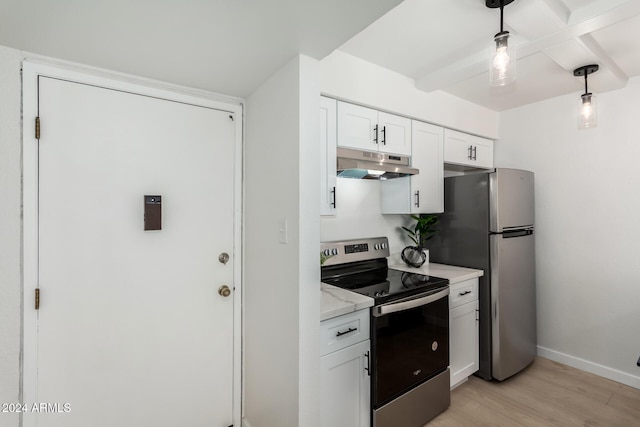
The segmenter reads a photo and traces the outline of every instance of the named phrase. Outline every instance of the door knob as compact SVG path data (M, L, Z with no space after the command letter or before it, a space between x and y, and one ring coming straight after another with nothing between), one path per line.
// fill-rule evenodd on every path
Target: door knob
M231 293L231 292L230 288L226 285L223 285L219 287L218 291L219 295L223 296L224 297L228 297Z

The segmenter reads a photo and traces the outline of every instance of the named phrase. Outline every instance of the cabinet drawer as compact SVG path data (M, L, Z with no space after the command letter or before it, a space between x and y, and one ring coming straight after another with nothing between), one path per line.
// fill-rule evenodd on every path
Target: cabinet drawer
M326 320L321 322L320 327L320 350L321 356L331 353L346 347L369 339L369 310L365 309Z
M461 305L478 299L478 278L468 280L451 285L450 286L450 292L449 299L450 309Z

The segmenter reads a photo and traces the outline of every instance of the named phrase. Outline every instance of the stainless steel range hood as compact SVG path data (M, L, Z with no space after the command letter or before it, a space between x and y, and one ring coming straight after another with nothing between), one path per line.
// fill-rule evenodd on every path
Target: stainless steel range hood
M419 170L410 166L410 157L408 156L352 149L337 147L337 163L338 177L362 179L379 179L383 180L418 174Z

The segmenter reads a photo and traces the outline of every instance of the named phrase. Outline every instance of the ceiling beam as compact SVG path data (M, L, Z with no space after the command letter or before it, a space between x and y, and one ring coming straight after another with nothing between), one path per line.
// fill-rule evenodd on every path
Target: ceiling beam
M545 51L565 42L576 39L594 55L594 63L601 59L603 66L611 67L612 74L621 82L626 82L627 76L599 46L590 35L590 33L620 22L640 14L640 0L601 0L573 12L569 18L569 24L557 31L533 40L519 43L517 38L513 41L517 47L517 60ZM427 92L445 88L488 71L488 52L480 52L463 60L454 63L416 79L416 88ZM544 0L546 5L552 4L553 0ZM552 8L554 12L563 10L558 8Z

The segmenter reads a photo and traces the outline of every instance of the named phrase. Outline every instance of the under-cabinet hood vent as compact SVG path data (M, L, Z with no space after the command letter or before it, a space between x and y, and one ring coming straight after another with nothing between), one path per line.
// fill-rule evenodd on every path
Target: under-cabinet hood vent
M383 180L418 174L419 170L410 166L410 157L408 156L343 148L337 147L337 163L338 177L361 179L378 179Z

